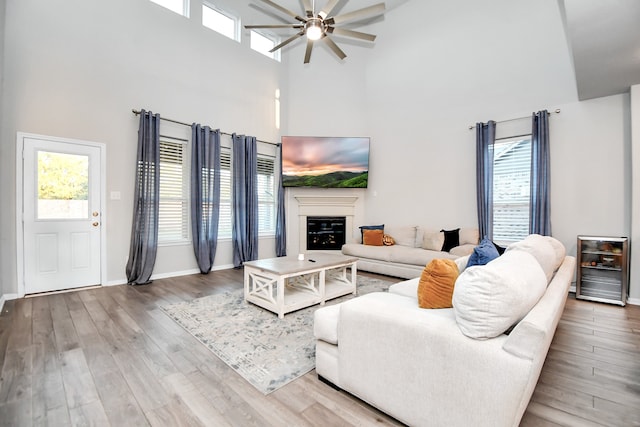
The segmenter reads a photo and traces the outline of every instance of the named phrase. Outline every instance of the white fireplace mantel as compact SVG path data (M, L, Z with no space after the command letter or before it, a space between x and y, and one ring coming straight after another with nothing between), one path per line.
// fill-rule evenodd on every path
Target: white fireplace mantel
M299 230L299 253L307 252L307 242L306 238L307 216L344 216L346 220L346 230L352 230L353 226L356 209L356 204L359 197L355 196L318 196L320 195L308 196L296 195L295 198L298 204Z

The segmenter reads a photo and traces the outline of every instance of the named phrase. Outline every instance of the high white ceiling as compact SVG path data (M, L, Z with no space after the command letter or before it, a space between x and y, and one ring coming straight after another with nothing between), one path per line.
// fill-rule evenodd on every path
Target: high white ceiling
M631 85L640 84L640 0L558 0L565 14L565 28L573 58L579 99L583 100L628 92Z
M565 26L566 40L558 40L557 43L567 43L573 59L578 97L583 100L628 92L631 85L640 84L640 0L557 0ZM259 0L249 0L251 15L245 22L253 24L291 22L291 20ZM344 13L385 1L388 13L402 6L410 0L340 0L334 14ZM301 0L272 0L276 3L296 12L301 12ZM317 0L316 10L323 8L329 0ZM276 32L292 35L291 30ZM355 29L367 22L356 24ZM377 20L385 18L379 16Z

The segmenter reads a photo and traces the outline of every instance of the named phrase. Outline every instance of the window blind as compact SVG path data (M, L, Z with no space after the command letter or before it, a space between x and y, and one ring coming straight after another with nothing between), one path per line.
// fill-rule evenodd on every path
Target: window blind
M163 243L184 241L190 239L189 226L188 199L189 189L189 168L186 157L186 145L178 142L160 140L160 183L159 187L160 197L159 201L158 238L159 243Z
M524 139L520 138L498 141L494 145L493 192L493 240L500 242L511 242L521 240L529 234L529 206L530 184L531 152L531 143L530 138Z

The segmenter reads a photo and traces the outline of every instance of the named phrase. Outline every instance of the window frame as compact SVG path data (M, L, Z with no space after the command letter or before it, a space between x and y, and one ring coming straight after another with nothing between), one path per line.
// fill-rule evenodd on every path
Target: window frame
M202 20L201 24L206 28L235 41L240 42L241 40L241 18L237 15L228 11L228 10L221 8L213 3L206 0L202 0ZM205 12L205 8L209 9L214 12L219 14L233 21L234 28L232 37L225 33L224 33L213 27L206 25L204 21Z
M272 48L280 44L280 37L272 33L254 29L250 29L250 46L252 50L261 54L278 62L281 62L281 49L276 50L275 52L271 53L267 50L267 51L258 50L253 44L254 38L254 34L265 39L270 40L273 44Z
M191 162L190 143L181 139L168 136L160 136L160 167L159 196L159 213L158 222L159 226L158 235L158 246L171 246L188 244L192 242L191 228L190 203L190 176ZM170 144L175 147L182 146L181 169L181 181L182 197L168 197L162 195L163 189L163 165L162 157L163 145ZM181 238L169 238L163 237L160 228L163 223L162 210L163 203L181 201L183 204L180 230L179 228L171 231L176 234L182 234ZM164 220L168 220L165 216Z
M259 217L258 222L259 238L275 236L277 215L276 208L277 199L276 170L276 160L274 156L258 153L258 205ZM227 147L222 147L221 152L221 168L220 175L221 179L220 198L220 219L218 227L218 240L231 239L233 230L233 173L232 150ZM266 170L260 167L261 164L269 163L271 167L269 176L271 180L269 184L271 192L271 197L267 199L263 197L265 193L260 191L260 185L261 176L268 176L264 173L259 173ZM264 218L261 214L262 209L266 206L270 211L270 215L271 220L270 227L264 227ZM228 223L228 229L224 228Z
M157 2L162 0L151 0L149 1L157 5L173 12L177 14L185 17L188 18L190 17L190 0L180 0L182 4L182 12L178 12L178 11L161 3Z
M493 240L500 244L508 244L521 240L529 234L530 220L531 161L531 134L523 134L496 139L490 148L493 152L492 179L492 186ZM504 232L496 233L496 229L500 232L501 228L507 228L505 219L517 219L519 214L507 215L496 215L496 210L502 207L507 209L514 206L520 206L519 212L526 211L526 221L518 222L515 226L523 229L522 233L512 232ZM502 168L497 168L496 163L518 147L521 142L525 142L523 153L528 153L528 157L519 154L511 160L520 164L520 168L516 168L512 165ZM505 188L505 184L518 182L517 176L527 175L520 186L521 197L506 198L501 196L505 191L500 191L500 187ZM497 179L496 170L506 172L510 175L502 180ZM507 147L496 156L496 146L512 144L512 147ZM502 226L497 226L497 218L503 220ZM510 185L506 188L514 189L514 185Z

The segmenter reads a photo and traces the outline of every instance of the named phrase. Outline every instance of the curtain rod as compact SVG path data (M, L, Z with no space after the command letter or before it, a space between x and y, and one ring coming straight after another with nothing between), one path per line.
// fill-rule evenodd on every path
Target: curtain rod
M191 127L191 124L167 118L161 116L160 119L166 121L170 122L189 127ZM276 146L279 146L280 144L256 139L258 143L259 142ZM133 109L132 108L132 113L137 116L141 114L141 111ZM221 132L223 131L219 132L224 135L231 136L233 135L226 132Z
M518 120L529 118L532 116L523 116L525 117L521 117L503 120L502 121L498 121L495 123L501 123ZM554 113L557 114L558 114L562 111L559 109L557 109L551 112L548 112L548 115L550 115ZM475 125L471 125L468 129L471 130L475 129L476 127Z

